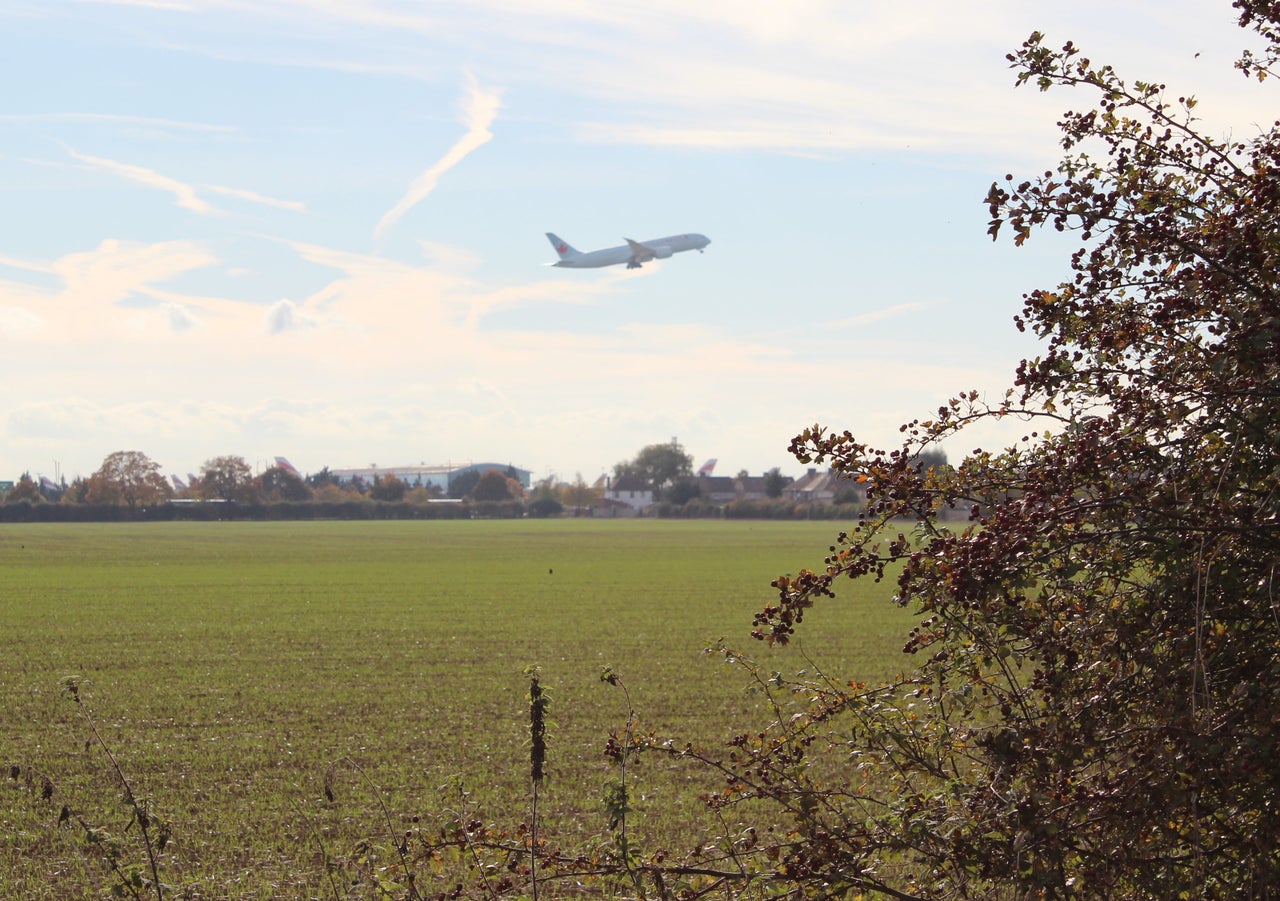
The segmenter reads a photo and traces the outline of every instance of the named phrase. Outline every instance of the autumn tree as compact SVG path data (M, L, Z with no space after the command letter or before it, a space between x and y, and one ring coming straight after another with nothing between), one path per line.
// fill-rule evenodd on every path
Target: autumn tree
M900 898L1268 898L1280 882L1280 625L1276 587L1280 554L1280 125L1245 140L1216 140L1197 127L1193 97L1170 97L1156 81L1127 82L1068 42L1057 48L1035 33L1010 57L1018 82L1046 90L1067 86L1093 101L1060 120L1065 156L1054 172L996 182L988 194L991 234L1022 244L1044 226L1079 237L1068 281L1027 295L1016 325L1044 339L1044 354L1019 365L1013 390L994 403L965 392L905 428L902 447L880 451L845 433L814 425L793 441L795 456L865 480L869 505L861 522L837 539L822 565L777 579L777 600L756 616L759 638L787 643L813 603L831 602L847 579L892 579L897 603L919 610L920 624L905 641L915 674L883 689L818 687L806 717L749 742L733 772L738 790L786 805L806 839L781 849L782 869L816 892L865 891ZM972 452L956 467L919 465L928 451L986 420L1025 421L1025 437L1004 452ZM1262 80L1280 55L1280 5L1237 0L1240 22L1265 38L1266 52L1241 60L1242 70ZM824 733L835 734L849 768L843 782L820 782L786 757ZM956 507L968 522L948 528L941 514Z
M512 499L522 499L525 495L525 487L518 477L518 473L513 466L509 466L504 475Z
M405 495L404 500L408 503L416 505L425 505L444 497L442 489L432 482L424 485L419 484L408 490Z
M107 456L96 472L91 476L85 495L86 501L93 504L125 505L132 509L140 505L157 503L170 497L173 492L168 482L160 472L160 467L145 454L137 451L117 451Z
M365 497L359 490L355 483L345 486L336 481L326 482L315 488L312 493L312 500L319 503L339 504L365 501Z
M245 490L253 478L252 470L243 457L232 455L227 455L209 459L202 465L199 479L200 489L203 497L220 499L226 501L243 500Z
M89 478L77 477L67 487L60 499L60 504L71 505L86 503L91 483Z
M370 497L374 500L388 502L398 502L403 500L408 489L406 484L391 472L383 476L375 476L373 484L370 490Z
M595 507L603 497L603 489L586 484L581 472L575 474L574 482L564 484L560 488L560 499L565 505L576 509Z
M24 473L14 485L3 496L3 504L14 504L24 501L28 503L40 503L46 500L40 491L39 487L29 474Z

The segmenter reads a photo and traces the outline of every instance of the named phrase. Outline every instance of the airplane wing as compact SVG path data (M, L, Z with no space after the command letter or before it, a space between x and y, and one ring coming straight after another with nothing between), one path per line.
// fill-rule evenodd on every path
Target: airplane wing
M653 249L642 243L628 238L624 238L632 253L632 258L631 262L636 264L652 260L656 257Z

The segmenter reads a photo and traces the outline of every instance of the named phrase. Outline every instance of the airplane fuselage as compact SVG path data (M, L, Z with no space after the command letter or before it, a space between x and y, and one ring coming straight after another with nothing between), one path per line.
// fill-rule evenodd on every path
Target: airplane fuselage
M666 259L676 253L692 250L703 251L711 241L703 235L694 233L675 235L639 242L628 239L625 245L587 252L580 252L549 232L547 236L561 259L549 265L566 268L598 268L626 263L627 268L639 268L642 263L657 259Z

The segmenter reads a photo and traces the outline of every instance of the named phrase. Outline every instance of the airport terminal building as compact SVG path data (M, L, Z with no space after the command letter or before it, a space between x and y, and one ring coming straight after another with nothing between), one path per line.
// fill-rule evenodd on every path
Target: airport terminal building
M376 477L381 478L393 475L410 488L435 486L445 493L449 493L451 482L462 474L475 471L481 474L490 470L496 470L517 479L524 488L530 488L532 472L507 463L484 462L461 465L450 464L440 465L374 466L355 468L332 469L331 473L343 484L358 480L371 484Z

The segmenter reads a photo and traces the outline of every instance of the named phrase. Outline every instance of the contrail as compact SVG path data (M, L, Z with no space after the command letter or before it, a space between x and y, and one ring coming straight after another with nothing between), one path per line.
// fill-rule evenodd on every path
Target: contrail
M462 101L462 119L468 130L443 157L416 178L403 198L381 218L374 232L374 240L380 240L399 220L402 216L432 192L441 176L475 150L491 140L493 135L489 129L501 106L500 92L485 91L468 72L467 79L467 92Z
M215 208L199 197L192 186L143 167L79 153L63 145L70 156L92 167L143 185L172 193L178 206L196 213L207 214L216 212Z

